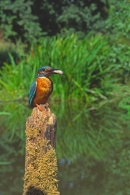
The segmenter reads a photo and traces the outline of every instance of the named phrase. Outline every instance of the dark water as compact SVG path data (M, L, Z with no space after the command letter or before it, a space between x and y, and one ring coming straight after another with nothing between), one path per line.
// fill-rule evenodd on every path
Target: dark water
M55 103L51 109L56 114L58 119L57 138L57 145L56 149L58 160L58 168L59 190L62 195L126 195L130 195L130 130L129 113L125 110L117 108L117 106L109 105L104 106L98 110L85 108L85 105L69 104L71 105ZM1 124L0 151L0 195L21 195L23 187L24 163L24 158L25 138L24 136L25 122L31 111L27 107L20 104L18 106L10 104L4 110L5 114L0 116Z

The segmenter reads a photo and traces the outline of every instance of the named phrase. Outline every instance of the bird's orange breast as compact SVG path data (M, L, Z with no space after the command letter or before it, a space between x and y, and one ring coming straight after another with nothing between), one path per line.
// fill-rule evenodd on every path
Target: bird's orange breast
M49 78L45 77L40 77L36 79L37 84L35 96L33 102L34 107L36 104L42 104L46 103L49 97L52 92L53 88L53 84L51 80Z

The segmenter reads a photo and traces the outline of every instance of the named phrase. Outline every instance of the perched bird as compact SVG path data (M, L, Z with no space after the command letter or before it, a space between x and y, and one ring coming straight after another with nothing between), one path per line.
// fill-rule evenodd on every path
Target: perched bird
M53 83L49 77L50 75L55 74L63 74L63 72L61 70L55 69L49 66L44 66L40 68L39 68L37 77L36 79L32 84L30 88L29 97L29 104L32 108L41 104L45 104L47 101L53 90Z

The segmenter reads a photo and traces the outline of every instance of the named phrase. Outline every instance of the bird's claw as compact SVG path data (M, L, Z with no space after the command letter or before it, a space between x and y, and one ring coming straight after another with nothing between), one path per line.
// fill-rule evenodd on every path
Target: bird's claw
M47 110L49 106L49 104L47 103L45 104L39 104L41 105L37 104L36 105L39 111L42 111L40 112Z

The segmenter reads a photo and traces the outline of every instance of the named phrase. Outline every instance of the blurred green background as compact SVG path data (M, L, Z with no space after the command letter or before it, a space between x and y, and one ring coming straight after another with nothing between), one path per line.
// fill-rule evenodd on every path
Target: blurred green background
M84 0L62 0L53 1L47 0L32 1L18 0L2 0L0 4L0 149L1 153L0 158L0 195L22 195L24 168L25 142L25 128L26 118L32 113L28 106L28 94L31 83L35 80L37 69L45 64L63 70L64 76L51 76L54 84L54 90L49 100L51 110L57 115L58 122L56 152L57 152L59 171L58 170L59 188L61 195L90 195L130 195L130 172L129 168L130 164L130 124L129 120L130 116L130 28L130 0L100 0L96 1Z

